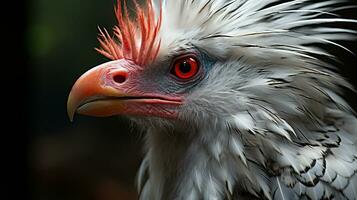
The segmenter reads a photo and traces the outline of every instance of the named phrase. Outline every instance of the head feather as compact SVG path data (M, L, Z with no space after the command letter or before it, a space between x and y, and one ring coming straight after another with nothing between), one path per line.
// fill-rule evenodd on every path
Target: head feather
M109 59L116 60L124 58L134 61L137 65L144 65L153 62L157 56L160 46L160 40L158 34L160 30L162 18L161 9L158 17L157 17L151 1L150 0L146 1L146 8L143 8L134 0L136 17L134 20L129 17L128 9L125 2L123 8L120 0L118 0L117 6L115 10L115 13L118 25L114 27L114 37L110 36L106 29L103 30L99 29L100 33L98 39L102 48L95 49L100 53Z

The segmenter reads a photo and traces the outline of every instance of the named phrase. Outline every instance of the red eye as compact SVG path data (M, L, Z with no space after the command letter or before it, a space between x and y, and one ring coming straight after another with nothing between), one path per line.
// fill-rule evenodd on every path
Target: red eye
M194 77L197 73L199 69L199 64L198 60L195 57L189 56L177 60L175 61L173 66L172 73L176 76L181 79L188 79Z

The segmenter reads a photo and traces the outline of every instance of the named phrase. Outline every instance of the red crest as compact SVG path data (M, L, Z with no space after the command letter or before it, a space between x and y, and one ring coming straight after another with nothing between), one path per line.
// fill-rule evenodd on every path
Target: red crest
M158 20L155 20L155 12L151 0L147 0L145 9L141 8L139 4L134 0L135 6L136 17L134 20L130 19L127 7L124 0L123 10L122 8L120 0L118 0L117 6L115 10L115 14L118 22L118 25L114 27L114 37L110 36L106 29L103 31L99 28L100 34L98 39L102 48L96 49L99 53L112 60L116 60L124 58L134 61L137 65L144 65L153 62L157 56L160 46L160 42L158 38L158 34L161 24L162 14L161 5Z

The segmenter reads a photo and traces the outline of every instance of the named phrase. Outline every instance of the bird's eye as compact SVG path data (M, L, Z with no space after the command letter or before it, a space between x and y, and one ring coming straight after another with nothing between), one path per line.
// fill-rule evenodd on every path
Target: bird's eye
M177 77L181 79L189 79L195 76L199 70L200 65L198 59L193 56L185 56L187 57L180 58L175 61L172 68L171 73L175 75Z

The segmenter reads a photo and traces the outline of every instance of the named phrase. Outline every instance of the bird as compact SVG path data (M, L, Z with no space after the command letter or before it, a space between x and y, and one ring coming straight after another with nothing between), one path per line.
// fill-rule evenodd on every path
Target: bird
M288 200L299 199L357 199L357 120L355 110L347 103L344 91L354 91L353 85L338 72L338 56L330 52L331 48L338 48L349 55L351 51L339 43L343 41L355 41L357 31L345 26L353 27L357 20L340 16L335 12L354 7L347 2L338 0L146 0L140 3L134 1L130 9L125 1L118 1L114 8L117 21L112 33L100 27L98 38L100 47L95 49L110 60L90 69L76 80L68 96L67 109L70 120L77 114L99 117L116 116L125 116L143 131L143 147L145 154L137 176L138 197L142 200L225 200L248 199Z

